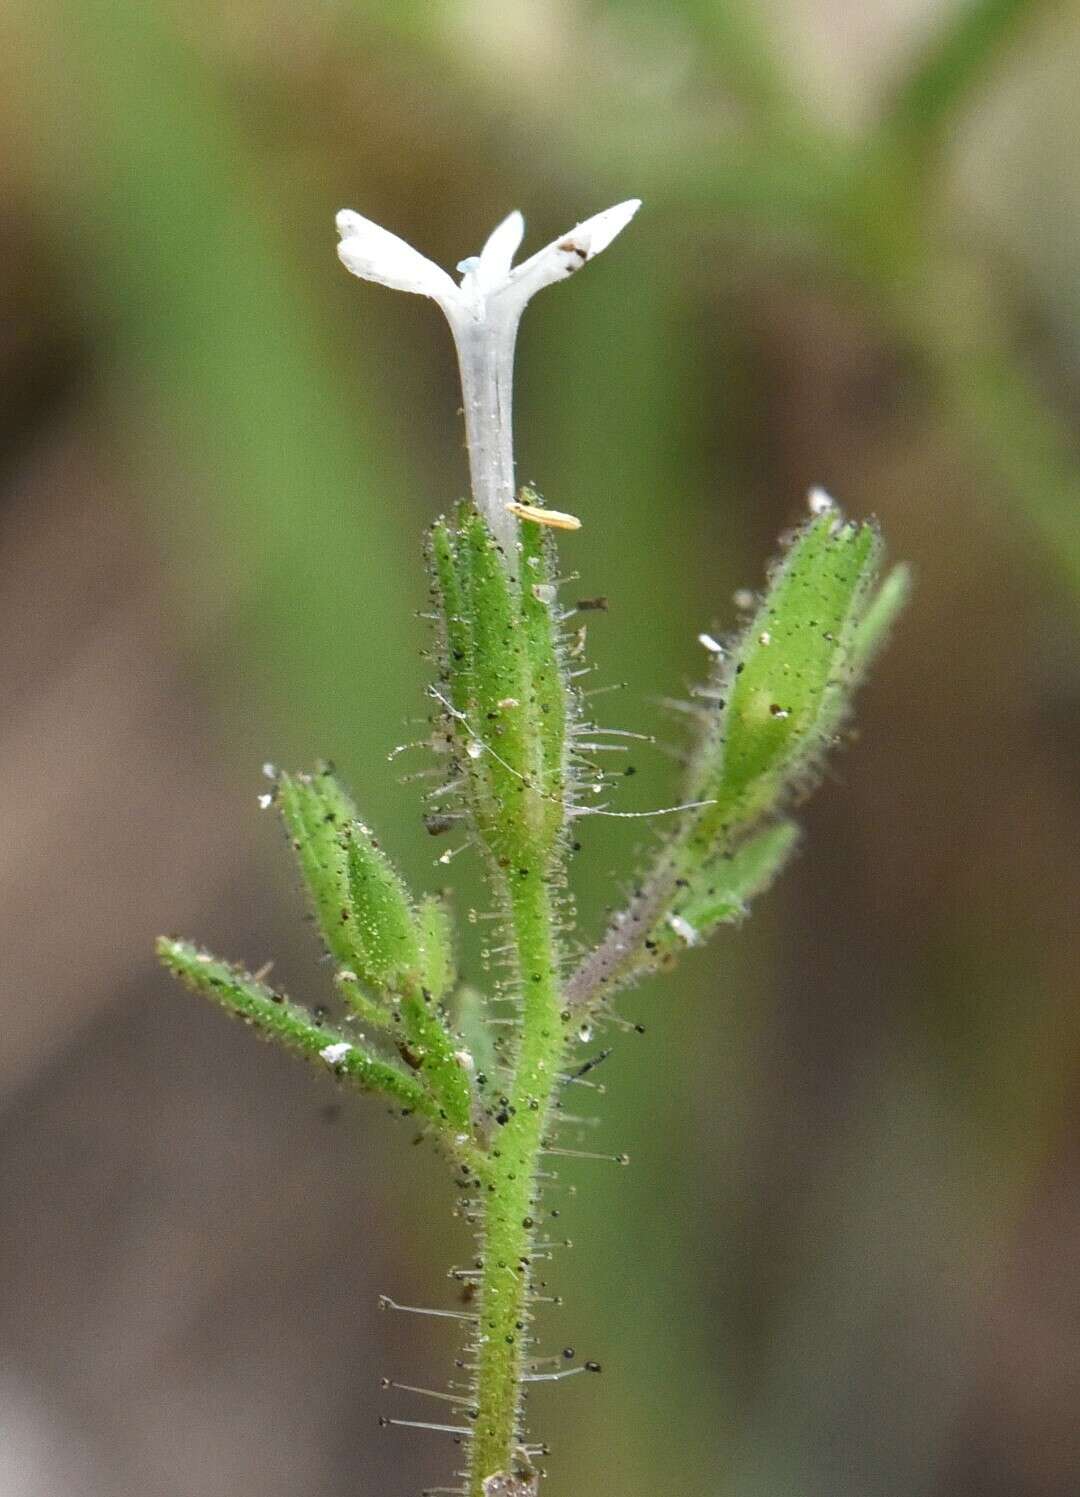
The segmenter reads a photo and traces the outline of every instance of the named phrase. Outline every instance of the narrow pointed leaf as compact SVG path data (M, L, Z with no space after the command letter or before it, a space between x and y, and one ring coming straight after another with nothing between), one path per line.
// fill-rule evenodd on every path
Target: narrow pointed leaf
M163 937L156 942L159 959L188 988L207 997L269 1039L329 1069L363 1089L384 1092L405 1108L438 1120L439 1108L417 1080L396 1066L369 1053L358 1036L347 1036L316 1023L310 1014L240 968L221 961L187 941Z
M433 895L422 899L417 911L417 928L421 951L422 977L423 986L437 1002L443 1001L453 989L457 978L453 924L447 900L443 896Z
M562 663L558 624L556 620L556 554L553 540L547 528L534 522L521 525L521 606L529 674L528 698L524 704L537 753L536 773L549 818L557 831L564 821L564 802L567 786L566 761L569 705L573 702L572 688Z
M500 784L508 774L516 796L520 778L529 768L521 711L505 704L521 702L526 693L525 653L515 590L494 538L481 516L474 511L467 514L462 527L461 546L468 568L468 614L473 638L472 691L474 719L471 724L473 731L490 740L499 757L487 756L493 780Z
M451 1032L440 1007L429 992L417 984L401 998L399 1010L402 1033L398 1040L399 1052L420 1076L438 1105L441 1116L456 1130L468 1131L472 1110L472 1090L468 1074L457 1052L460 1047Z
M472 1058L474 1075L478 1078L486 1078L487 1082L493 1082L500 1070L493 1031L489 1023L485 996L477 989L469 985L464 985L456 992L454 1005L455 1023Z
M652 941L658 958L676 954L680 949L706 941L721 924L737 923L747 915L751 901L769 887L784 869L799 839L799 828L792 821L781 821L752 836L733 854L716 860L688 881L689 886L674 900L670 914L653 930Z
M384 1000L375 997L368 991L354 972L348 968L339 968L334 975L334 982L342 997L356 1017L374 1028L385 1031L393 1028L393 1013Z
M341 912L341 920L349 925L353 968L360 979L378 990L396 991L419 978L422 966L420 940L413 910L403 883L369 829L357 819L350 821L342 831L347 877L348 902Z
M870 601L857 625L851 647L853 671L862 676L888 641L895 622L910 598L912 583L911 569L902 563L891 569Z
M347 793L329 769L323 767L312 774L281 774L277 782L277 803L297 859L324 940L331 954L343 965L352 969L355 955L350 917L350 895L342 833L357 812Z
M430 554L435 580L435 599L439 605L443 634L442 682L448 689L452 705L457 712L467 714L469 708L473 651L472 633L468 615L468 596L467 559L458 543L458 535L446 521L441 520L431 529Z

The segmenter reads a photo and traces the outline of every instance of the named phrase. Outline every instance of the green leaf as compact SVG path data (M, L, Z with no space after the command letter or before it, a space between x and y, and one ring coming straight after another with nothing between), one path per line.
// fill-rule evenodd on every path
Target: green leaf
M400 1023L399 1052L422 1076L452 1127L467 1129L471 1114L471 1089L456 1054L455 1039L443 1020L434 992L425 985L424 925L415 917L403 884L367 827L353 819L342 831L349 899L340 916L351 932L352 968L362 982L396 998L394 1016ZM431 951L437 976L444 976L448 950ZM426 918L429 939L439 939L430 909Z
M851 645L852 669L861 678L887 642L897 618L908 602L912 587L912 576L909 566L901 564L891 569L866 607L857 625Z
M517 592L498 547L481 515L470 509L462 523L460 548L468 567L467 607L473 642L470 725L474 733L488 743L495 752L480 755L475 762L484 764L499 802L510 806L520 798L521 784L531 768L521 705L527 698L528 683L525 649Z
M368 828L359 819L351 798L328 767L311 774L280 775L277 797L326 945L346 972L341 984L345 997L356 998L356 1010L367 1019L376 1012L357 984L366 985L380 993L398 991L405 983L418 980L421 970L420 938L407 889Z
M635 884L633 898L612 922L602 940L569 977L565 989L568 1008L579 1014L678 948L705 939L718 925L740 918L750 897L765 888L783 867L798 834L787 820L772 821L818 766L848 708L852 689L881 645L908 595L909 574L897 567L874 594L882 546L875 526L849 524L833 509L812 519L797 532L772 574L766 594L745 632L720 655L705 698L714 708L691 765L686 800L705 803L688 812Z
M751 837L733 853L715 860L687 881L688 886L673 903L671 911L653 932L651 940L657 957L672 955L688 945L701 944L711 936L719 925L736 923L746 916L751 901L769 887L784 869L800 837L800 830L794 822L785 820L771 825Z
M281 774L277 781L277 804L291 842L326 946L343 966L355 967L353 936L349 919L351 902L342 832L357 813L347 793L327 767L321 767L313 774Z
M319 1024L303 1009L238 967L224 963L189 942L161 936L156 947L160 961L191 990L204 995L257 1030L262 1035L332 1070L334 1074L364 1089L386 1092L406 1109L439 1120L440 1110L436 1100L427 1094L416 1079L394 1065L371 1054L357 1036L347 1036Z
M427 991L438 1001L444 1000L452 990L457 980L453 923L447 898L442 895L432 895L422 898L417 913L417 928L421 951L422 982Z
M281 776L278 798L328 945L341 964L336 983L345 998L363 1020L393 1030L400 1055L419 1073L448 1123L459 1131L468 1128L472 1103L470 1084L455 1053L456 1044L439 1011L438 998L450 977L450 943L433 905L426 906L422 920L414 913L406 888L371 832L358 818L346 793L328 769L313 775ZM394 1008L385 1008L371 997L367 989L394 999ZM432 987L425 980L430 971L436 986Z
M350 968L339 968L334 975L334 981L342 996L355 1016L378 1030L391 1029L393 1022L393 1013L383 1002L370 994Z
M431 528L430 557L436 583L435 600L439 605L443 634L443 664L441 679L449 692L451 703L457 712L467 714L470 703L470 688L473 648L472 633L468 615L468 592L465 557L459 554L457 533L442 519Z
M341 829L347 872L348 903L339 916L349 926L353 953L352 964L360 979L378 990L394 992L420 979L422 964L420 935L405 886L369 829L356 818Z
M409 1065L416 1069L439 1105L440 1113L455 1130L465 1132L470 1128L472 1111L472 1092L470 1080L457 1052L459 1048L436 1001L428 991L418 984L402 996L398 1011L403 1034L398 1041L399 1052Z
M529 675L529 693L525 707L537 750L539 786L545 798L549 817L556 832L562 825L567 782L567 736L569 711L573 700L571 684L563 667L556 611L556 551L550 532L542 525L525 521L521 526L521 607ZM523 495L530 504L538 498L527 489Z
M493 1081L501 1069L496 1049L494 1034L489 1022L486 998L478 989L466 984L459 989L455 996L455 1023L462 1036L465 1045L473 1059L475 1074Z

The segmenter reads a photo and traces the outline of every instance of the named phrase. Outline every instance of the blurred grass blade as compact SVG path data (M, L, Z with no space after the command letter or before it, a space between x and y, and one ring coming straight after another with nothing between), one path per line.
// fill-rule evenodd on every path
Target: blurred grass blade
M200 639L212 615L220 694L234 723L254 698L260 722L272 721L280 752L308 753L315 743L347 740L376 753L372 726L400 714L407 676L369 671L363 695L340 692L352 642L341 628L342 602L362 582L367 613L404 634L411 624L397 579L409 562L409 527L400 504L409 487L398 452L386 444L385 382L377 377L373 334L346 353L319 300L318 283L335 276L331 214L337 204L307 191L303 270L282 228L290 179L268 177L270 159L226 102L237 97L207 64L214 45L195 41L158 5L115 0L102 4L63 0L51 7L16 3L20 40L10 73L14 113L27 124L27 154L40 181L42 252L64 268L78 245L78 271L68 279L69 294L83 298L88 326L108 330L102 346L125 370L123 417L148 463L161 464L161 444L172 444L179 458L181 506L167 484L148 485L161 542Z
M945 140L953 115L965 105L1015 39L1020 29L1049 7L1049 0L964 0L939 27L899 87L879 127L882 138L924 163Z
M749 0L690 0L681 10L697 34L710 71L743 109L758 138L763 134L787 135L792 141L805 136L811 123L801 98L781 62L787 53L779 36L770 35L765 9Z

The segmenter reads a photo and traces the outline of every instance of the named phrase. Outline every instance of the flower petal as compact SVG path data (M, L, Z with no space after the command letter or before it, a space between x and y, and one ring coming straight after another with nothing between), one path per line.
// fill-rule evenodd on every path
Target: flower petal
M541 288L568 277L608 246L634 216L641 205L640 199L630 199L591 217L548 245L509 273L508 295L521 307Z
M488 238L481 252L476 273L479 283L485 292L491 291L509 276L514 255L520 246L524 233L524 220L520 212L514 211L498 225Z
M344 266L355 275L391 288L429 296L444 306L456 304L459 290L447 273L400 238L351 210L343 210L337 214L336 224L340 239L338 254Z
M605 249L633 218L641 205L641 199L631 199L593 216L577 227L570 236L579 242L584 241L587 258L591 258Z

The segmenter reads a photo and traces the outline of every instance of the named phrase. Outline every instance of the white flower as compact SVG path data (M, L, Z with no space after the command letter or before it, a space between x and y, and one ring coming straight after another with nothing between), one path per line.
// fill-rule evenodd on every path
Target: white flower
M587 219L514 268L512 261L525 232L521 213L511 213L490 235L479 255L460 262L461 283L395 235L348 209L337 214L338 256L351 273L389 287L430 297L440 305L450 324L457 350L462 384L473 495L513 567L515 563L516 519L508 507L515 498L512 435L512 372L517 329L525 306L537 291L574 273L611 243L635 214L641 202L634 198Z

